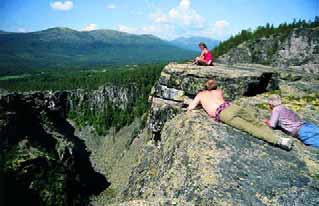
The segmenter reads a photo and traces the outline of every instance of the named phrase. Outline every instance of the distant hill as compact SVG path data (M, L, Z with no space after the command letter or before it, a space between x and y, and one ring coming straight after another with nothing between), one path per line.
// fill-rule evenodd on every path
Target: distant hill
M0 30L0 34L3 33L9 33L11 32L7 32L3 30Z
M187 59L193 56L194 53L174 46L163 40L152 35L136 35L110 30L98 30L87 32L76 31L68 28L52 28L43 31L26 33L10 33L0 32L0 72L11 71L37 69L63 68L65 67L72 68L95 67L114 64L130 64L149 63L180 60Z
M193 51L199 51L198 44L201 42L205 42L209 49L213 49L214 48L218 45L220 41L218 40L212 39L205 37L197 37L193 36L195 37L191 37L185 38L187 37L181 37L174 40L170 41L171 44L177 46L177 47Z

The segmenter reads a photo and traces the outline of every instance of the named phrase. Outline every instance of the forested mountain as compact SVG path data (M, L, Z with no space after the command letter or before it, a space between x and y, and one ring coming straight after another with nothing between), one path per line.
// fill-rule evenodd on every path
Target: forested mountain
M249 29L245 29L236 35L232 36L227 40L220 43L217 47L213 49L214 56L218 57L228 52L232 49L237 47L244 42L252 40L256 40L262 38L266 38L273 37L277 38L282 41L296 28L314 28L319 27L319 18L317 15L313 21L299 20L295 20L291 23L283 23L276 27L268 23L264 26L260 26L253 30ZM277 48L273 48L274 52Z
M220 41L218 40L213 39L205 37L194 36L192 37L182 37L175 39L169 42L174 45L181 48L193 51L199 51L198 45L200 42L204 42L208 47L209 49L213 49L214 48L218 45Z
M148 63L161 62L186 59L194 55L192 52L178 48L161 39L151 35L136 35L110 30L98 30L87 32L81 32L66 28L53 28L42 31L26 33L8 33L0 32L0 71L5 72L20 70L24 71L30 69L56 68L73 67L71 68L84 67L95 67L103 65L141 63Z

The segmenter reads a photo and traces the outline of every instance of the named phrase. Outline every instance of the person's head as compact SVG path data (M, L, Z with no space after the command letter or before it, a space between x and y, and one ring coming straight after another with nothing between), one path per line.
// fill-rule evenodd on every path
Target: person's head
M207 49L207 45L203 42L201 42L200 41L199 46L201 50Z
M209 90L216 90L217 89L217 85L216 81L211 79L212 80L208 80L205 84L206 89Z
M275 94L273 95L271 95L268 99L268 103L271 108L273 108L282 104L282 101L280 96Z

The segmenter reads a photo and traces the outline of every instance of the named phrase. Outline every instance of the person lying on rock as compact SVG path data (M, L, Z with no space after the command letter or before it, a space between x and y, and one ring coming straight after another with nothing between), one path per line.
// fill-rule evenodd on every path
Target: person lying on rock
M285 132L292 136L299 138L304 144L318 148L319 148L319 127L311 123L308 123L300 118L297 114L283 105L280 95L270 95L268 102L271 113L271 118L263 121L271 128L275 128L279 127L281 129Z
M205 66L208 66L213 65L213 56L212 54L208 49L205 43L201 42L200 44L199 42L199 47L201 50L201 55L195 59L194 64Z
M294 141L290 138L286 138L277 136L273 130L266 125L256 117L256 110L247 106L243 107L236 104L225 101L223 91L217 88L216 80L208 80L206 84L206 90L199 92L193 101L189 105L187 109L189 111L193 110L200 104L208 114L209 116L213 118L218 122L222 122L252 135L271 144L275 145L287 150L291 149Z

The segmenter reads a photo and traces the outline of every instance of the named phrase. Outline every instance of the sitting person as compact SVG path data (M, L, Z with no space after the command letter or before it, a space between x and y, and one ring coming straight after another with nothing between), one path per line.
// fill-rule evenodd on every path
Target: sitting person
M271 144L276 145L282 148L289 150L292 148L293 140L290 138L280 138L267 126L263 122L258 120L256 116L256 112L253 108L245 107L240 106L226 101L224 99L223 91L217 89L216 82L213 80L209 80L206 84L207 90L198 93L194 100L188 106L187 110L190 111L196 108L200 103L209 116L213 118L217 121L221 121L235 128L239 129L248 133L254 136Z
M268 101L271 112L271 116L270 120L263 120L267 125L272 128L280 127L283 131L291 135L300 139L304 144L318 148L319 148L319 127L311 123L308 123L303 120L294 112L290 110L282 104L281 97L277 95L270 96Z
M199 46L201 50L201 55L195 59L194 64L206 66L213 65L213 56L209 50L208 49L205 43L201 42L199 45Z

